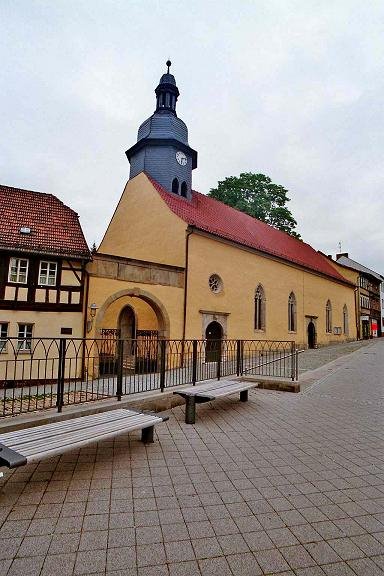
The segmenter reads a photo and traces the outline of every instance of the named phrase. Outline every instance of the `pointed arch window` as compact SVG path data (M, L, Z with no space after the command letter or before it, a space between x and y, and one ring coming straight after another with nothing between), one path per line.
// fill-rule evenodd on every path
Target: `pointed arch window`
M266 308L266 304L265 293L263 288L260 284L255 291L254 306L254 330L265 330Z
M343 333L346 335L350 334L349 333L349 326L348 309L346 305L344 305L343 310Z
M179 193L179 182L177 178L174 178L172 182L172 193L177 194Z
M296 300L295 293L291 292L288 299L288 330L292 332L296 332L297 328L296 306Z
M331 333L332 331L332 308L330 300L328 300L326 304L326 319L325 317L326 323L326 331L327 333Z
M181 185L181 196L185 198L187 197L187 185L185 181L183 181Z

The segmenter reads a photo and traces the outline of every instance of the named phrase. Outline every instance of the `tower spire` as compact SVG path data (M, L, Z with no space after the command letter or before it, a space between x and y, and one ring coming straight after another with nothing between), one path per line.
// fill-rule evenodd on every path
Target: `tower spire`
M157 87L155 91L156 95L156 109L155 113L164 112L170 112L176 115L176 104L179 93L174 76L170 72L171 61L167 60L166 64L167 68L167 72L163 74Z

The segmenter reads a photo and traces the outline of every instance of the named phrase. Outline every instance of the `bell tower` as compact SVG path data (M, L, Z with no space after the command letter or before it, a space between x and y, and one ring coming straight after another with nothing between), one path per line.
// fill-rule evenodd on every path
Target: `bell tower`
M186 124L176 115L176 105L179 93L174 76L169 71L171 63L168 59L167 64L167 72L163 74L155 91L156 97L156 109L152 116L143 122L139 128L138 133L137 143L127 150L126 154L130 164L130 179L144 171L169 192L191 199L192 183L192 170L197 167L197 152L188 145L188 130Z

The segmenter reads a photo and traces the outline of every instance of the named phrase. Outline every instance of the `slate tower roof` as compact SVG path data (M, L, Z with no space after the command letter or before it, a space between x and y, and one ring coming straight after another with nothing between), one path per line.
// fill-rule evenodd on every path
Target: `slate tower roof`
M168 192L191 199L192 193L192 170L197 167L197 152L190 147L188 141L188 130L186 124L177 116L176 105L179 93L175 78L169 71L171 63L168 59L167 64L167 73L163 74L158 85L155 90L156 98L156 108L154 113L140 125L138 132L137 143L127 150L126 155L131 165L130 174L130 179L144 171L162 185Z

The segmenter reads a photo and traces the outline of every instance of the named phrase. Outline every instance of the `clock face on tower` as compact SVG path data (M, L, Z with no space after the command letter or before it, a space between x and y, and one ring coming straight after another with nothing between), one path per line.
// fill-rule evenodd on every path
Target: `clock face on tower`
M181 151L177 151L176 154L176 159L178 163L182 166L185 166L187 163L187 156Z

